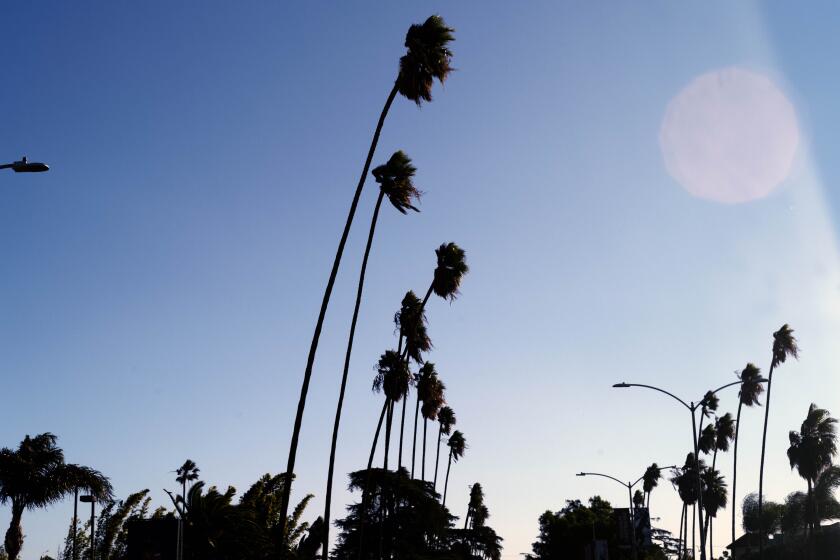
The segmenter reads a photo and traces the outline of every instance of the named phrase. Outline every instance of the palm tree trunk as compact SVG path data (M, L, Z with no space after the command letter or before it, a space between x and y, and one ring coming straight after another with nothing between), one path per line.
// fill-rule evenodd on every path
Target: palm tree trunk
M696 536L697 528L696 517L697 507L696 502L692 507L692 538L691 536L692 544L692 558L696 551Z
M369 494L371 473L373 461L378 440L389 403L389 399L385 398L376 429L371 449L367 466L365 486L362 491L362 505L359 517L360 528L359 531L359 558L362 558L364 539L364 528L366 513L366 507Z
M406 389L403 398L401 415L400 432L399 444L398 463L398 469L402 467L403 438L404 432L406 412L406 403L408 395L408 390Z
M412 457L411 478L414 478L415 469L416 447L417 432L420 400L419 392L418 392L415 410L414 423L414 430L412 450Z
M421 476L421 480L425 483L425 466L426 444L427 424L427 420L424 416L423 425L423 440L422 453Z
M325 503L323 539L322 549L326 558L328 557L329 543L330 515L332 489L338 433L343 405L345 395L354 338L364 286L366 270L381 206L384 196L384 192L380 190L374 209L359 278L355 305L351 323L345 358L338 402L335 415L334 426L332 434Z
M685 510L685 505L684 503L681 509L681 514L679 527L678 540L678 548L677 553L678 559L683 556L683 534L684 530Z
M731 535L731 542L735 542L737 510L736 486L737 480L737 460L740 420L743 404L739 398L739 404L737 412L735 428L735 433L733 453L733 462L732 495L731 504L732 502Z
M439 458L440 446L442 434L442 425L439 425L439 433L437 441L437 445L435 467L433 487L433 490L436 489L436 483L438 472Z
M699 437L701 432L703 416L701 413L700 424L700 429L697 428L695 410L697 409L691 408L692 419L693 441L694 448L695 468L697 472L697 479L696 483L697 489L697 501L693 508L692 519L692 554L695 554L696 510L699 507L702 516L703 507L699 449ZM702 521L700 529L701 535L701 543L700 554L701 560L706 560L705 553L705 547L701 545L704 543Z
M442 502L442 506L446 507L445 506L448 484L449 475L451 467L452 459L452 450L450 449L447 471L445 479L445 484L443 497Z
M327 285L324 294L308 356L292 434L286 472L286 479L283 489L280 512L279 526L280 534L285 534L285 525L287 520L291 488L298 444L303 418L304 411L316 353L323 324L340 263L356 210L386 116L398 92L398 87L395 81L380 115L360 178L356 189L338 247Z
M383 463L383 469L387 471L388 469L388 459L390 448L390 442L391 430L393 415L393 401L388 400L387 411L386 426L385 445L385 449Z
M4 544L9 560L17 560L22 548L24 537L21 525L22 514L24 509L23 507L13 503L12 506L12 516L9 527L5 535Z
M768 374L767 393L765 404L765 416L763 430L760 466L759 486L758 507L758 520L763 519L762 515L763 507L763 485L764 469L766 446L766 440L770 406L770 400L774 365L771 361L771 367ZM759 522L759 559L763 560L764 542L765 538L763 524Z

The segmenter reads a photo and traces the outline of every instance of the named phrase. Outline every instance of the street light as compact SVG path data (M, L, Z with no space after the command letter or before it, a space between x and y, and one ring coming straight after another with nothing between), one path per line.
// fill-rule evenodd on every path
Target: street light
M621 382L613 385L613 388L622 388L639 387L653 390L664 394L676 400L690 412L692 424L692 438L694 450L695 465L697 473L697 489L699 510L703 512L702 497L702 489L699 465L698 432L696 418L696 410L705 404L705 397L698 402L693 402L687 403L675 395L661 388L649 385L633 383ZM701 554L701 560L706 560L704 541L705 531L701 522L700 526ZM726 388L742 384L741 380L726 384L706 394L713 395ZM763 378L758 381L761 383L768 381Z
M95 560L95 526L94 522L95 516L95 504L96 500L94 496L90 495L83 495L79 497L80 501L84 503L91 503L91 516L90 518L91 536L90 540L91 544L91 560Z
M592 476L598 476L610 479L620 484L628 489L629 507L631 526L633 536L632 537L633 557L637 558L637 545L636 540L634 506L632 496L632 488L637 484L644 479L644 474L634 482L628 482L626 483L617 478L607 474L592 472L580 472L575 475L579 477ZM660 467L657 468L658 471L676 468L673 464L672 466Z
M21 160L12 163L0 165L0 169L12 169L15 173L28 172L45 172L49 170L49 166L47 164L39 162L29 162L26 156L23 156Z

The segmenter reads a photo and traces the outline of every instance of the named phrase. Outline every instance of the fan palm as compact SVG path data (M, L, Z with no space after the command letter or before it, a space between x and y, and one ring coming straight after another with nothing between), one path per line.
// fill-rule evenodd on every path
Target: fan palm
M810 533L816 529L816 509L812 494L813 486L820 474L830 466L833 458L837 451L837 437L836 428L837 420L831 417L828 411L811 404L806 417L802 424L799 432L791 431L789 435L790 445L787 452L791 468L796 468L800 476L806 480L808 493L807 497L808 507L807 524Z
M742 408L743 406L752 407L760 404L759 398L764 390L759 368L749 362L739 375L740 382L739 401L735 425L735 433L733 455L733 470L732 499L733 503L737 503L736 491L737 471L737 462L738 440ZM733 508L731 526L731 534L732 542L735 542L736 532L736 508Z
M704 535L708 533L709 542L710 557L714 559L713 544L712 519L716 517L718 511L725 508L727 504L727 491L726 484L723 477L718 471L711 467L704 469L702 474L703 488L703 510L706 514ZM701 547L705 547L705 542L701 541Z
M413 434L412 459L411 478L414 478L416 453L416 444L420 407L421 403L429 399L433 390L433 386L438 377L434 363L426 362L419 369L416 376L416 399Z
M451 70L451 52L447 46L454 38L454 30L446 25L440 16L434 15L420 25L412 25L408 30L405 43L408 52L400 59L399 71L379 117L369 149L353 198L336 253L321 305L307 359L292 435L286 473L289 483L285 485L281 503L281 522L285 523L288 513L291 484L307 395L320 336L332 291L348 236L385 119L397 94L401 94L419 105L421 100L430 101L432 84L435 79L443 83Z
M457 461L462 458L467 447L466 441L461 431L455 430L449 438L447 444L449 448L449 457L445 481L444 492L442 500L442 505L445 505L448 486L448 481L452 463Z
M385 411L389 411L391 403L400 401L407 390L411 377L408 367L397 352L391 350L382 355L376 367L377 373L373 382L373 391L378 392L383 392L385 396ZM387 470L390 445L390 439L391 423L389 418L386 424L384 463L383 468ZM380 415L380 426L383 419ZM379 433L380 427L376 428Z
M182 492L181 497L186 503L186 487L188 482L192 482L198 479L200 470L197 466L195 462L190 459L187 459L182 466L177 469L176 474L176 482L182 485Z
M436 484L438 472L441 438L443 434L450 435L452 428L457 422L456 416L453 409L448 406L443 406L437 414L437 419L439 423L439 432L438 436L435 466L435 471L433 485L433 489L436 489Z
M647 468L643 476L643 490L647 495L647 506L649 509L650 501L650 497L652 490L656 488L661 477L661 470L656 463L654 463Z
M773 374L776 367L784 363L788 357L798 358L799 349L792 329L785 323L780 329L773 334L772 358L767 381L767 394L765 403L765 414L763 430L759 477L758 508L758 516L762 519L763 499L763 484L766 447L766 440L769 416L771 391ZM759 539L759 546L760 558L763 560L764 537L762 533Z
M381 188L375 205L357 287L357 293L350 328L332 434L325 501L324 524L325 532L329 532L331 498L338 433L348 377L353 344L364 286L366 271L379 214L383 198L387 196L392 205L404 215L408 209L418 210L411 204L421 195L412 182L416 170L409 157L401 151L396 151L386 163L375 168L372 173ZM328 542L328 534L323 543Z
M65 463L63 451L56 445L57 437L50 433L44 433L31 437L27 435L16 449L0 448L0 504L11 503L11 522L5 536L4 544L9 560L16 560L22 548L24 539L21 523L23 511L47 507L77 490L84 490L99 500L109 500L112 496L112 488L107 478L99 472L88 467Z
M423 418L423 439L422 452L421 475L421 480L425 482L425 475L427 432L428 420L436 421L438 412L445 403L445 384L435 375L429 381L427 390L423 397L420 412Z

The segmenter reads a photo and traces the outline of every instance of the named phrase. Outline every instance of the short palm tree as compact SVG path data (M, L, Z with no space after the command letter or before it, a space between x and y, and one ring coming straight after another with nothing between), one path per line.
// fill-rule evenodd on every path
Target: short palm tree
M802 424L799 432L793 431L789 433L790 446L787 451L791 469L795 468L807 484L807 524L810 534L816 530L817 520L816 508L813 496L813 487L820 474L831 466L833 458L837 451L837 435L836 428L837 420L831 417L828 411L811 404L806 417Z
M711 467L708 467L703 470L702 476L703 486L703 509L706 517L704 534L708 534L709 542L710 558L714 558L713 545L713 536L712 519L716 517L718 511L725 508L727 504L727 491L726 484L723 477L718 471ZM701 542L701 547L705 547L705 542ZM703 523L702 517L700 522Z
M443 434L450 435L453 428L457 421L454 410L448 406L443 406L437 414L437 418L439 425L439 432L438 436L435 466L435 471L433 483L433 489L436 489L436 484L438 472L440 450L441 438Z
M759 398L764 390L759 368L749 362L739 374L740 382L739 401L735 424L735 431L733 455L733 469L732 500L733 504L737 503L736 489L737 473L737 462L738 440L741 417L742 406L752 407L760 404ZM734 542L736 537L736 512L737 508L733 507L731 526L731 542Z
M766 447L766 440L770 407L770 400L773 374L776 367L784 363L788 357L798 358L799 349L792 329L785 323L780 329L773 334L772 358L767 381L767 394L765 404L765 415L763 429L762 442L759 477L758 508L758 518L762 519L763 501L763 484ZM763 560L764 538L763 532L759 539L759 548L760 558Z
M16 560L22 548L24 539L21 522L24 511L47 507L77 490L85 491L100 501L112 499L112 488L107 478L99 472L88 467L65 463L63 451L56 445L57 437L50 433L44 433L33 437L26 436L16 449L0 448L0 504L11 503L11 521L5 536L4 544L9 560Z
M643 476L643 490L647 497L647 507L650 508L650 497L652 490L656 488L661 477L661 470L656 463L654 463L647 468Z
M462 458L467 447L466 441L461 431L455 430L449 438L447 444L449 448L449 457L445 481L444 492L442 500L442 505L445 506L448 486L448 481L452 462L456 462L461 458Z
M379 117L369 149L352 201L325 290L308 355L292 435L286 473L288 483L284 488L281 503L281 522L285 524L288 512L292 476L294 472L296 454L309 385L321 332L342 256L359 201L385 119L395 98L398 93L418 104L431 100L431 89L435 79L443 83L451 71L451 52L448 45L454 38L454 30L446 25L440 16L430 16L423 24L411 26L407 32L405 44L407 48L406 54L401 58L399 72Z
M186 487L188 482L192 482L198 479L200 470L197 466L195 462L190 459L187 459L182 466L177 469L176 474L176 482L182 485L182 491L181 498L186 503Z
M412 203L421 195L412 182L416 170L409 157L401 151L393 153L387 163L375 168L372 173L381 188L375 205L357 287L356 298L350 328L332 434L325 500L324 524L327 534L330 526L330 511L336 449L342 409L345 395L353 344L364 286L366 271L382 201L387 196L392 205L404 215L408 209L418 211ZM328 542L328 534L324 543Z

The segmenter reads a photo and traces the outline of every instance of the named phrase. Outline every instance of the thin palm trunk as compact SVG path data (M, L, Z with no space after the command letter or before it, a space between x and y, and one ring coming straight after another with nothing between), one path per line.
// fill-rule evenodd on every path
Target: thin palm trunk
M445 484L443 497L442 501L442 505L445 507L447 491L448 487L448 482L452 461L452 450L450 449L447 471L445 479Z
M737 478L737 463L738 443L741 413L743 404L739 399L739 403L736 420L733 454L733 472L732 493L732 497L731 501L732 505L731 534L732 539L731 542L735 543L737 508L736 488Z
M390 443L391 429L393 414L393 402L388 399L387 410L387 416L385 421L386 425L385 444L384 456L383 461L383 467L387 472L388 466L388 459L390 448Z
M692 542L692 557L696 551L696 540L697 526L696 517L697 507L696 502L692 507L692 534L691 538Z
M358 184L351 205L334 260L329 279L324 294L308 356L292 434L286 472L286 478L282 493L279 524L280 534L285 534L285 527L287 520L291 488L295 465L296 455L306 401L308 391L320 336L332 292L342 256L357 207L386 116L398 92L396 81L390 92L380 115Z
M758 507L758 520L763 519L762 515L763 507L763 487L764 469L766 446L766 440L770 406L770 400L774 365L771 361L771 366L768 374L767 393L765 404L765 416L763 430L760 466L759 486ZM764 527L759 522L759 559L763 560L764 542L765 537L764 532Z
M412 459L411 478L414 478L415 469L416 447L417 432L419 412L420 400L419 392L418 392L415 410L414 423L414 430L412 450Z
M423 425L423 438L422 453L421 476L421 480L425 483L425 462L426 448L427 420L424 416Z
M679 527L678 538L678 547L677 551L678 557L683 556L682 549L683 551L683 535L684 529L685 507L684 503L681 509L681 514Z
M359 543L359 558L362 558L364 539L364 530L366 511L366 507L369 495L371 472L377 444L389 403L389 399L385 398L378 422L371 448L366 473L366 481L362 493L362 506L360 514Z
M329 543L330 515L332 488L338 435L349 370L351 356L355 332L361 303L367 266L378 218L379 213L384 196L384 192L380 190L374 209L365 250L361 267L354 310L352 318L345 358L338 402L335 415L334 426L332 434L325 503L323 539L322 549L324 553L324 558L328 557Z
M439 427L439 432L437 441L437 445L435 467L433 487L433 490L436 489L436 484L438 472L439 458L440 446L442 434L442 424Z
M703 415L701 413L700 424L700 428L697 427L696 417L695 410L697 409L691 408L692 420L692 424L695 466L697 474L696 480L697 498L696 503L693 507L692 520L692 555L696 550L695 546L696 520L696 510L698 506L702 514L703 508L699 448L699 438L702 428ZM701 546L700 552L701 560L706 560L705 553L705 547ZM701 545L704 543L702 521L701 519L700 535Z
M398 469L402 467L403 438L404 433L406 410L406 403L408 395L408 390L406 389L403 398L401 415L400 430L399 444L398 463Z

